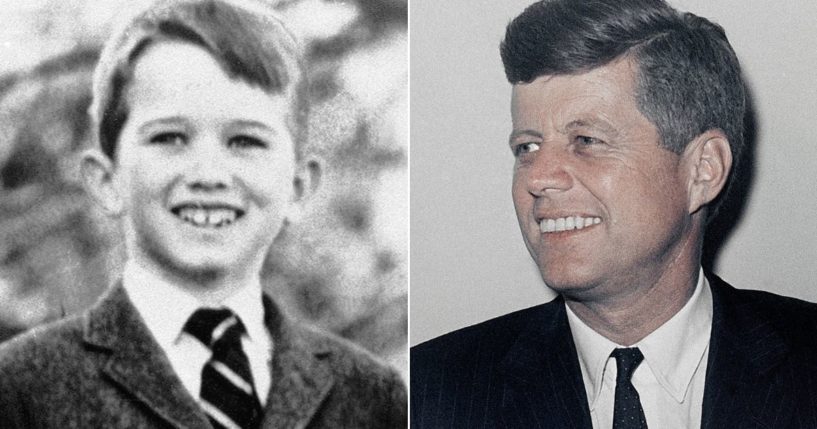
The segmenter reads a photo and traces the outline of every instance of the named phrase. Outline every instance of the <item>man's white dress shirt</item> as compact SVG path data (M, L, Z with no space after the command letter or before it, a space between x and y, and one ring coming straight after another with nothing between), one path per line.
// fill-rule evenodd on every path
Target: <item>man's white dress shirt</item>
M166 281L132 261L127 261L123 275L123 285L130 299L138 311L149 330L167 356L174 371L193 398L199 399L202 368L212 355L211 350L191 335L183 331L184 324L196 310L204 306L190 293ZM262 406L266 403L271 377L270 361L272 356L272 342L264 322L264 310L262 302L262 290L259 280L240 289L222 303L222 307L230 308L241 320L247 330L247 334L242 337L242 347L248 358L255 386Z
M701 269L695 291L683 308L664 324L640 341L629 347L638 347L644 356L644 360L635 371L631 381L638 392L649 428L678 429L700 428L703 398L713 309L711 289ZM624 347L611 341L594 331L584 323L567 307L568 320L577 350L594 429L612 429L617 367L615 360L609 356L615 348Z

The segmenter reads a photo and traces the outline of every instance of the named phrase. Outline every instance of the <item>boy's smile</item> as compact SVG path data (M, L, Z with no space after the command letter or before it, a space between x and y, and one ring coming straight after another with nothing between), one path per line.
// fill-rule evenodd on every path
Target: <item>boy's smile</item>
M206 205L199 203L181 205L170 210L176 215L176 216L189 223L197 227L212 228L219 228L223 226L227 226L231 224L244 214L244 211L240 209L216 204L214 205Z
M289 100L281 95L272 94L228 76L208 52L191 43L162 41L149 46L135 62L133 77L125 92L129 112L119 140L118 155L111 168L111 188L121 206L130 257L176 281L206 278L232 283L241 283L258 275L268 248L281 229L288 213L297 199L294 142L286 121L291 110Z

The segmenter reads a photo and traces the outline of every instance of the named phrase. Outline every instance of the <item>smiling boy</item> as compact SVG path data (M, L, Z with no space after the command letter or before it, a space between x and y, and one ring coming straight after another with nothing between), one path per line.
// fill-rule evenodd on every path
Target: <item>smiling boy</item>
M128 257L122 278L90 311L18 337L0 347L0 427L405 427L406 391L396 372L347 342L291 322L262 291L259 274L269 246L318 183L320 164L302 155L306 114L304 75L297 43L274 15L261 4L221 0L159 2L134 19L107 43L95 75L92 113L100 147L84 156L81 169L88 193L106 214L121 219Z

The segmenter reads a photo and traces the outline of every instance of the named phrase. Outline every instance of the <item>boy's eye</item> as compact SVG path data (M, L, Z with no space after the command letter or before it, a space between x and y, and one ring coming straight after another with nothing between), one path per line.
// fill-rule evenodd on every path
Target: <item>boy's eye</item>
M248 149L253 148L263 149L268 147L268 144L264 141L258 138L245 135L236 135L238 136L231 137L228 142L229 147L242 149L244 148Z
M149 141L153 144L168 145L182 145L186 143L186 137L182 133L174 132L163 132L155 135L151 137Z
M522 143L514 146L513 151L515 156L517 157L527 153L538 151L540 146L539 143L529 142L531 143Z

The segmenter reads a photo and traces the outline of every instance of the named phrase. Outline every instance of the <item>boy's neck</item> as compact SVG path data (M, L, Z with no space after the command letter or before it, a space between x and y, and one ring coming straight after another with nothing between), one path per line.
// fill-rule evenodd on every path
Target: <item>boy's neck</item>
M171 287L184 292L192 296L204 306L217 306L240 291L250 288L260 288L260 275L235 276L219 275L215 273L175 273L165 269L158 268L153 264L149 264L130 258L126 263L126 270L139 273L140 278L149 278L152 282L159 283L158 287Z

